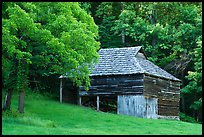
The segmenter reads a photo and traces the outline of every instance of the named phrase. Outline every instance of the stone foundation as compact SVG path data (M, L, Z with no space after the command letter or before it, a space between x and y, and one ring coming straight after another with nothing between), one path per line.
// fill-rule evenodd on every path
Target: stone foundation
M158 115L158 119L169 119L176 120L180 120L179 116L164 116Z

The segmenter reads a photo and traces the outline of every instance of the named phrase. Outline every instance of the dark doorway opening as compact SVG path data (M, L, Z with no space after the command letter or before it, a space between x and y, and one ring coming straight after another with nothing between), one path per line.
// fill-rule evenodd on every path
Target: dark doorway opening
M117 96L100 96L100 111L111 113L112 113L116 114L117 112Z
M117 111L117 96L111 96L99 95L99 110L105 112L111 113L115 113L116 115ZM96 110L97 108L97 96L93 96L93 95L91 96L81 96L81 105L84 106L89 107Z
M72 81L67 78L65 79L63 79L62 82L63 87L62 92L62 102L74 104L78 104L78 96L79 88L75 85L74 84Z

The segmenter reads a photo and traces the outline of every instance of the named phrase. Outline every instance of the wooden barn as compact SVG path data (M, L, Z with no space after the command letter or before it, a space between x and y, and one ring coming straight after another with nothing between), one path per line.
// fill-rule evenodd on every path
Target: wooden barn
M136 47L118 48L100 49L98 52L100 57L98 65L96 64L90 74L91 84L89 91L85 91L83 85L79 90L78 95L75 95L75 99L78 99L78 104L83 105L92 106L101 111L107 111L108 107L116 108L112 109L118 114L121 114L145 118L170 118L179 119L179 112L180 90L180 80L154 64L152 62L148 61L144 52L140 46ZM64 101L63 96L68 98L62 94L65 94L61 85L60 92L60 102ZM59 78L63 78L62 76Z

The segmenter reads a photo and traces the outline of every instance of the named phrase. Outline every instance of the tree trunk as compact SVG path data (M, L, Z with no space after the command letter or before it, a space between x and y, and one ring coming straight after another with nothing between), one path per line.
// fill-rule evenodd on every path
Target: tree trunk
M152 37L151 45L154 47L156 44L157 39L156 41L156 39L157 35L156 37L157 34L154 34Z
M185 102L184 97L185 99L184 94L181 99L181 105L183 112L184 114L185 112Z
M19 59L19 65L18 63L19 67L18 74L20 75L19 80L20 78L20 82L19 85L20 83L19 94L18 105L18 109L19 113L24 113L24 98L27 86L28 74L29 70L29 66L25 59L21 59L20 61Z
M196 121L198 120L197 117L198 119L198 114L196 109L193 109L193 115ZM197 99L197 97L195 93L194 96L194 101L193 101L194 103Z
M156 17L157 19L157 14L156 10L152 10L152 14L150 15L149 19L152 25L153 24L155 27L157 22L157 21ZM157 33L154 33L152 37L151 45L154 47L156 45L157 39Z
M24 113L24 100L25 92L23 91L21 91L19 95L18 107L18 111L21 113Z
M183 113L185 113L185 106L186 108L185 103L185 96L184 94L181 98L182 104L181 102L182 105ZM184 72L182 70L181 77L184 78ZM182 81L181 85L184 85L184 80L182 78Z
M125 45L125 30L123 28L121 34L122 40L122 44ZM123 12L124 8L123 2L121 2L121 14ZM123 25L123 21L122 19L122 23Z
M10 110L11 106L12 92L12 91L13 90L9 89L5 97L3 108L3 111Z
M125 33L123 28L121 35L122 35L122 43L124 46L125 42Z

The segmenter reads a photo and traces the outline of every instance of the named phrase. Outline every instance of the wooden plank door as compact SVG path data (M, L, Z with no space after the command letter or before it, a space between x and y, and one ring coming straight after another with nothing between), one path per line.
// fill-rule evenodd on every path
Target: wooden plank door
M157 99L155 98L145 98L144 96L140 95L120 95L118 96L117 105L117 112L118 114L122 114L126 115L139 117L144 118L157 118L158 110Z
M158 102L157 104L158 100L157 98L146 98L146 118L148 118L157 119L158 109Z
M146 101L144 97L145 96L128 95L120 95L118 96L117 107L117 112L118 114L122 114L132 116L141 117L143 117L141 118L146 117Z

